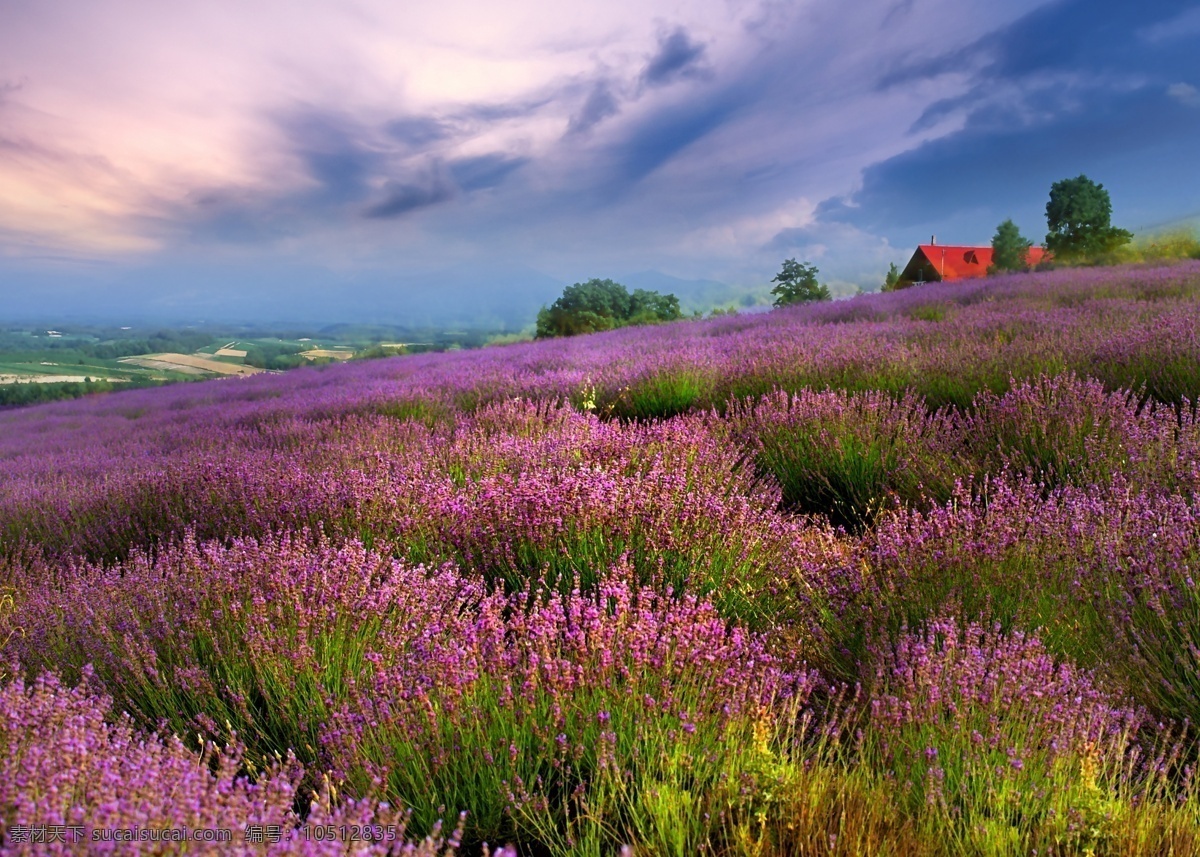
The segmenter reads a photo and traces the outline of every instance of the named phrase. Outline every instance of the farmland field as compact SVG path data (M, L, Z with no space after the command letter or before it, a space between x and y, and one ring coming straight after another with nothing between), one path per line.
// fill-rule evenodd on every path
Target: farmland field
M0 408L67 399L124 388L156 386L175 382L257 374L262 371L279 371L343 361L484 345L495 336L529 337L486 330L447 331L391 327L332 325L304 337L297 331L271 331L258 326L242 325L241 338L231 338L223 327L144 328L77 325L58 330L25 326L0 327ZM408 342L392 342L398 333L410 334Z
M505 846L522 855L743 855L1200 854L1196 727L1200 717L1200 262L1161 267L1072 269L926 287L832 303L479 350L419 355L105 395L0 413L0 831L5 853L77 853L79 844L45 841L45 827L112 828L230 828L234 844L140 842L141 853L396 853L407 839L429 854Z

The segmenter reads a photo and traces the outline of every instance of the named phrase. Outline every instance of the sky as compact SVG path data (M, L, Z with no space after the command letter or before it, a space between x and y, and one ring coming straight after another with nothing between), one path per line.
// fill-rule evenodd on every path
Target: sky
M877 288L890 262L904 263L917 243L988 244L998 222L1010 217L1035 241L1046 233L1044 208L1052 182L1084 173L1111 192L1114 224L1137 231L1200 218L1200 2L1097 0L606 0L442 0L438 3L290 0L0 0L0 316L89 313L272 320L471 320L483 315L512 325L571 282L603 277L697 288L696 282L762 287L789 257L816 264L838 293Z

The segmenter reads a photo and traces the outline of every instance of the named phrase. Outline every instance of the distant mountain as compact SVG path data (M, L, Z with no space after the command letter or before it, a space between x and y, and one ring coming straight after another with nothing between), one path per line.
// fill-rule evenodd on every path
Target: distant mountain
M684 279L653 270L645 270L624 275L615 279L630 289L644 289L675 294L680 300L682 308L687 314L697 310L707 311L717 307L726 307L732 305L743 308L770 302L768 286L738 286L707 279Z
M569 284L527 266L464 263L430 271L401 273L378 269L344 271L297 263L244 267L230 262L202 261L187 265L150 265L134 269L104 269L27 272L0 271L0 321L30 319L107 323L229 323L250 324L375 323L416 328L479 329L518 331L533 326L539 308L553 302ZM769 302L767 286L743 287L706 279L684 279L650 269L613 278L632 290L640 288L677 295L686 313L733 305L743 308Z
M196 321L250 323L377 323L415 327L478 328L518 330L534 325L538 309L560 295L565 284L531 268L458 266L430 272L398 274L379 270L342 272L314 266L274 265L253 270L218 264L200 264L192 266L158 266L122 271L2 273L0 321L27 319L120 322L192 323Z
M533 269L520 266L482 269L468 266L458 266L437 271L399 276L378 275L358 278L342 287L340 306L352 321L369 320L412 326L440 326L519 330L534 325L538 308L553 301L562 291L566 284Z

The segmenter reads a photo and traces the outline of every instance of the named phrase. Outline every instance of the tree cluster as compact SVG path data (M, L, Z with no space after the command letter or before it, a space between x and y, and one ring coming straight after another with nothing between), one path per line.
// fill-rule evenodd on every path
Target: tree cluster
M115 359L120 357L162 352L177 352L190 353L211 343L212 333L164 329L144 338L122 338L91 342L74 337L57 339L19 337L10 335L0 335L0 352L59 351L96 359Z
M537 316L536 337L540 339L597 332L630 325L650 324L681 319L682 315L678 298L672 294L664 295L656 291L637 289L631 293L626 287L609 279L592 279L568 287L551 306L542 308Z
M282 343L254 343L246 347L246 354L243 360L243 364L261 369L278 370L284 370L298 367L306 364L307 360L300 355L301 347Z
M1045 243L1046 252L1059 262L1077 262L1098 260L1132 240L1131 232L1111 226L1112 201L1104 187L1082 174L1074 178L1060 180L1052 185L1045 209L1048 228ZM993 259L989 274L1030 270L1028 254L1033 242L1022 236L1015 222L1009 219L999 225L992 242Z
M137 387L156 386L158 382L137 378L119 384L103 380L88 378L81 382L56 382L52 383L30 382L0 385L0 408L22 406L75 398L96 393L109 392L119 389L129 389Z

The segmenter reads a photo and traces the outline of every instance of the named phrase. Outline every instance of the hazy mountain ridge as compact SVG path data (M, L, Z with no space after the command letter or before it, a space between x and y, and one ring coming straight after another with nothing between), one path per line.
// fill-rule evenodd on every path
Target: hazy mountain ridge
M653 270L645 270L624 275L617 280L632 289L644 289L675 294L680 300L682 310L687 313L732 305L742 308L770 303L768 285L748 286L733 285L710 279L684 279Z
M206 265L176 269L155 267L113 276L103 272L67 277L42 273L10 278L4 285L3 320L188 323L205 322L281 324L375 323L411 327L447 327L517 331L532 327L538 310L554 300L570 282L521 265L484 269L469 264L399 275L380 271L343 272L305 266L275 266L259 273L260 289L248 289L223 265ZM765 302L766 287L733 286L713 280L681 278L647 269L613 278L627 286L676 294L685 312L705 311L718 306L751 306ZM285 301L275 297L285 285L289 295Z

